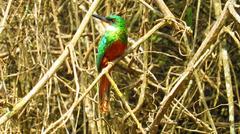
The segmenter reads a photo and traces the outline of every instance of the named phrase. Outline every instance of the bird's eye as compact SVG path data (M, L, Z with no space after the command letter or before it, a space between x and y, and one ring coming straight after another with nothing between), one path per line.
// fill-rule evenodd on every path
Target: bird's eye
M109 22L114 23L115 23L115 19L111 18L107 18Z
M111 19L111 22L114 23L115 23L115 19Z

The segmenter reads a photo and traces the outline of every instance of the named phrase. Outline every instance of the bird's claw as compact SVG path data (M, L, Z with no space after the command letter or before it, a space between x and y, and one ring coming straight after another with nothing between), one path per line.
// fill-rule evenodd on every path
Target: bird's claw
M113 62L108 62L108 66L109 65L113 66L114 65Z

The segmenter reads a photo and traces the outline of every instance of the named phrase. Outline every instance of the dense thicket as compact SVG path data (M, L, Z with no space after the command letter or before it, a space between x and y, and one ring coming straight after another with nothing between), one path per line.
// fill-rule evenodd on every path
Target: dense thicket
M142 133L150 131L152 133L230 133L240 133L240 96L239 91L240 75L240 24L239 7L235 0L145 0L107 0L99 3L95 13L104 16L111 14L121 15L127 21L129 41L127 55L119 62L114 62L115 66L112 70L112 77L117 86L111 86L116 90L120 89L121 93L111 92L111 109L108 115L101 115L98 108L98 86L92 81L99 79L95 60L97 52L97 44L104 31L103 24L92 17L84 20L88 23L81 34L76 33L93 4L92 0L88 1L80 0L34 0L0 0L0 7L0 114L0 131L10 133L38 133L42 132L71 133ZM63 59L62 64L53 64ZM122 93L124 98L118 97ZM74 37L78 37L77 43Z

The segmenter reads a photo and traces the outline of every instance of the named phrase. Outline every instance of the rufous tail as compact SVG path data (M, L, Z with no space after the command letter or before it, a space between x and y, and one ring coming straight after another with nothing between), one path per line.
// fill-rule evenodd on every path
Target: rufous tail
M108 111L108 107L109 103L108 105L109 100L109 96L110 90L109 92L110 83L107 77L105 76L107 75L103 75L100 80L100 84L99 88L100 86L99 92L99 96L100 112L103 113L107 113Z

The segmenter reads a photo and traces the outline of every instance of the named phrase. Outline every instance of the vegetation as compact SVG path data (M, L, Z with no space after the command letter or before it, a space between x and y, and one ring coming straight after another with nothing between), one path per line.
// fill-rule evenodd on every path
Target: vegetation
M240 6L237 0L154 0L118 0L114 1L108 0L104 1L52 0L0 0L0 107L0 133L13 133L121 133L240 133L240 59ZM128 49L124 55L110 64L98 75L96 68L96 58L98 42L104 31L104 24L90 15L94 14L105 16L112 14L120 15L126 20L128 28ZM98 106L98 81L104 73L108 74L113 65L111 81L111 107L108 115L100 114Z

